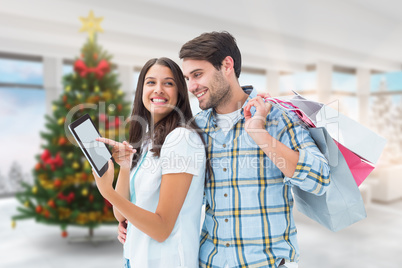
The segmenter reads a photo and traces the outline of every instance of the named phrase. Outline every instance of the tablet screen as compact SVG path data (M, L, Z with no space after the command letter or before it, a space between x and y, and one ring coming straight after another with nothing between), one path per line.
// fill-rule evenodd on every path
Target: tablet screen
M74 128L75 132L79 138L83 146L89 155L97 169L101 170L102 168L108 161L111 157L110 151L109 151L104 143L94 140L100 136L90 120L89 118L82 123Z

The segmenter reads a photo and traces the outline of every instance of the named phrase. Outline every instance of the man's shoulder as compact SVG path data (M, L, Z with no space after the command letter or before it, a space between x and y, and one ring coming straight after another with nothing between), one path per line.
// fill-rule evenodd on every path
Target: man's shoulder
M194 120L198 126L199 128L204 129L206 126L211 114L212 110L212 107L211 109L203 110L199 112L194 116Z
M273 105L271 110L269 114L267 119L270 120L283 121L281 120L288 121L289 121L293 123L296 123L300 121L299 117L290 109L294 109L291 107L287 107L285 104L285 107L276 105Z

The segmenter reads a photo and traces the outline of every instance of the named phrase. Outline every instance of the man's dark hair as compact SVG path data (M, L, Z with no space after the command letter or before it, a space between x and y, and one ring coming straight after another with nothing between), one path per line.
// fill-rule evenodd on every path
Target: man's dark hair
M232 57L234 61L234 67L235 73L237 78L239 78L241 71L241 54L237 45L234 37L229 33L225 31L221 32L215 32L204 33L197 37L189 41L183 45L179 53L180 59L205 60L209 62L218 70L220 70L223 60L228 56Z

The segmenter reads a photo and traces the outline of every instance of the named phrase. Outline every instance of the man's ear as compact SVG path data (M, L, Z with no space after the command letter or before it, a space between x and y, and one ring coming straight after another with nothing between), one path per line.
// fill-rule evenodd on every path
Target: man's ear
M222 67L221 67L224 73L227 74L231 74L229 73L234 72L234 61L232 57L228 56L222 61Z

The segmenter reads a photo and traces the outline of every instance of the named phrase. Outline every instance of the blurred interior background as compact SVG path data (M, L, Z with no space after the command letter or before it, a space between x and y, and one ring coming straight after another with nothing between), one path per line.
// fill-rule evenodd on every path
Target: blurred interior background
M95 231L96 235L114 238L97 243L75 242L61 238L57 227L36 224L33 220L21 221L13 231L10 222L17 203L14 197L21 181L32 182L32 173L41 144L40 132L45 128L45 114L50 114L52 102L63 92L62 77L73 71L73 63L87 37L78 31L82 27L78 17L85 17L93 9L95 16L104 18L101 25L105 33L98 34L98 43L112 55L121 86L129 101L133 100L139 70L148 59L163 56L173 58L179 65L178 51L185 42L204 32L225 30L233 34L242 53L243 67L239 82L242 86L251 84L261 92L268 92L273 96L290 96L294 90L306 97L325 103L336 103L340 112L359 122L387 139L387 145L375 169L360 187L367 211L368 218L336 234L328 231L295 210L301 253L300 267L400 267L397 261L402 250L400 245L402 217L402 19L402 2L395 0L329 0L279 1L269 0L195 1L63 0L0 0L0 153L0 267L69 267L74 264L83 267L117 267L121 265L122 249L116 238L116 227L102 227ZM194 114L199 111L197 99L190 97ZM73 237L83 235L78 227L70 231ZM7 253L15 250L21 254L14 256Z

